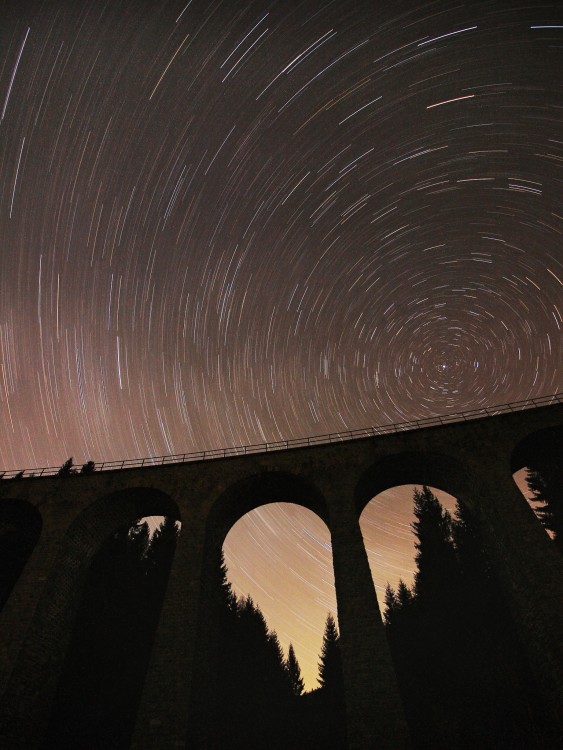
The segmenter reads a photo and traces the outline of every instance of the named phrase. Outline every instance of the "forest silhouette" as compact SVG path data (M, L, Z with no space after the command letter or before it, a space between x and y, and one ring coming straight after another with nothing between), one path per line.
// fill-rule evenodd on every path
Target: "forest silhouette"
M484 548L477 521L465 506L458 503L452 517L428 487L414 490L416 572L412 588L401 581L395 591L389 584L385 593L384 622L415 750L500 750L542 750L559 747L557 732L547 715L520 646L518 633ZM145 520L113 533L93 560L87 579L43 750L124 749L129 746L178 532L178 525L168 517L152 534ZM236 597L228 580L228 571L223 560L215 578L213 638L201 638L206 667L194 689L187 746L221 750L277 748L344 750L346 746L345 700L337 623L328 613L319 658L319 688L306 693L293 645L285 656L275 631L270 630L258 605L249 597ZM527 481L541 521L561 550L562 478L558 462L549 459L543 465L529 468Z

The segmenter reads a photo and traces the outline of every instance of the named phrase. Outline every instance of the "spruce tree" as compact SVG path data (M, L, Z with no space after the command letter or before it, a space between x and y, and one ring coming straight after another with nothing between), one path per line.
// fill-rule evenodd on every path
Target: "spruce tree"
M559 455L547 455L536 461L533 467L529 467L526 478L528 487L532 494L532 502L536 505L535 511L545 529L551 533L558 549L563 553L563 457Z
M396 598L398 603L399 609L405 611L411 604L413 600L413 593L401 578L399 581Z
M68 458L59 469L57 473L58 476L68 476L75 473L75 469L73 467L73 457Z
M294 651L293 645L290 642L287 658L285 662L285 668L288 676L291 692L296 696L300 696L304 690L304 682L301 673L300 667Z
M529 669L522 659L517 633L486 554L477 520L467 506L458 504L453 521L427 487L414 492L416 523L412 525L416 535L417 569L413 593L403 584L388 598L393 607L393 626L389 630L390 642L409 721L417 747L448 748L471 750L476 747L499 750L554 748L551 731L537 702Z
M168 542L166 554L163 549L165 536L156 534L151 541L147 523L137 523L116 532L107 540L94 558L87 576L72 638L60 682L44 749L74 750L80 748L128 748L162 602L169 566L163 565L164 560L172 560L173 550Z
M426 606L445 605L457 583L457 573L455 553L452 537L452 523L450 513L443 509L438 499L427 486L423 486L422 490L414 489L414 512L416 519L412 526L417 540L415 544L417 552L415 558L417 569L414 581L414 593L419 605Z
M213 738L212 746L227 750L242 748L246 750L257 750L267 747L283 750L292 744L289 740L291 690L286 670L283 652L276 632L269 630L263 614L250 596L237 599L233 592L227 577L227 569L222 558L216 581L218 598L221 602L222 612L219 616L218 647L219 654L215 701L216 705L211 717Z
M220 596L224 612L237 613L238 605L237 597L233 590L230 582L228 579L228 569L224 557L224 553L222 549L221 554L219 578Z
M160 524L152 533L145 536L146 546L142 556L146 561L146 565L148 574L153 575L155 579L160 580L167 579L170 567L175 551L176 545L180 532L178 524L172 517L165 517ZM149 531L147 523L147 532Z
M388 582L385 589L384 610L383 618L385 624L389 626L394 623L396 614L398 609L398 603L397 596L394 590Z
M321 650L319 666L319 680L320 688L318 692L319 700L316 711L317 722L316 727L316 738L319 744L315 746L335 750L346 747L346 729L344 695L344 691L339 633L333 615L329 613L326 620ZM322 729L319 725L319 713L322 720Z
M321 650L319 666L319 676L318 680L321 688L330 692L342 692L342 667L339 643L339 633L334 619L331 613L328 613L326 621Z
M456 650L460 643L456 635L456 603L459 592L459 577L452 535L452 519L428 486L413 491L415 522L411 525L415 536L416 570L412 592L402 580L396 593L397 606L390 644L398 672L400 685L406 701L409 720L419 738L433 747L456 747L455 725L456 719L454 708L457 684L451 680L456 674Z

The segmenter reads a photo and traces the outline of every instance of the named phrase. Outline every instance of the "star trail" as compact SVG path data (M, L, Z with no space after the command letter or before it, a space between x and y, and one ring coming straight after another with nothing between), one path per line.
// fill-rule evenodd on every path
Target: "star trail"
M0 9L0 465L4 470L59 465L71 455L75 463L162 455L305 436L448 413L554 393L561 390L563 305L562 113L563 9L560 2L382 2L341 0L290 2L36 0L4 0ZM273 529L287 544L294 525L304 530L300 550L313 557L326 552L303 510Z

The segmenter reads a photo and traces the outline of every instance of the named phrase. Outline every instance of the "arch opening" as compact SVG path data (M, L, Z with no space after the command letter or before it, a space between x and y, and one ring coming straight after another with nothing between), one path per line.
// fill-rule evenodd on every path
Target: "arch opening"
M517 632L495 576L482 538L478 520L471 510L471 500L463 486L464 473L456 466L444 478L433 485L401 486L383 491L366 505L360 522L405 707L415 745L465 748L480 747L551 747L550 729L546 728L543 708L530 689L533 681ZM424 476L439 480L422 458L409 464L425 468ZM386 484L403 461L394 459L382 484ZM448 486L459 490L463 501L444 491ZM439 459L429 462L434 470L445 464Z
M314 690L318 684L318 660L323 631L328 612L337 618L330 533L325 523L313 512L294 503L286 502L265 504L247 513L234 524L226 537L223 548L228 577L234 593L239 598L249 596L258 604L268 624L276 631L285 654L292 643L299 661L306 691Z
M75 553L78 545L88 559L76 588L80 591L76 606L71 635L63 659L43 748L109 747L124 750L129 746L179 531L178 513L170 499L155 491L144 489L138 494L130 490L101 499L83 513L69 534L69 549ZM84 531L90 529L90 542L85 550ZM166 511L173 510L173 515L162 515ZM110 519L105 515L111 505Z
M318 694L318 665L325 638L329 611L337 638L337 614L329 530L323 520L326 516L324 500L318 489L298 476L280 472L271 472L246 478L229 488L219 499L213 509L208 542L208 557L216 568L222 551L224 562L221 580L223 604L215 607L215 634L211 640L211 648L219 666L220 678L215 684L209 724L213 726L213 744L224 748L239 747L243 737L245 746L250 748L311 746L326 734L327 747L333 747L327 728L324 702L313 697ZM342 734L344 721L341 713L338 730Z

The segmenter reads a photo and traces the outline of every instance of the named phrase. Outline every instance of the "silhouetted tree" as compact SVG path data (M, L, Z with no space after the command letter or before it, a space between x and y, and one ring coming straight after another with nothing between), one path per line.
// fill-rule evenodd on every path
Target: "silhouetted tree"
M223 609L231 613L237 613L239 604L237 597L233 590L230 582L228 578L228 570L224 558L224 554L221 550L220 581L221 597Z
M388 626L388 638L410 724L422 747L426 747L425 742L431 742L433 748L453 747L452 713L447 704L449 690L442 694L442 688L450 679L452 668L453 628L453 599L456 594L458 578L456 557L452 536L452 521L449 513L443 509L437 498L428 487L413 491L415 521L412 525L415 541L417 567L412 591L401 579L396 593L388 584L385 601L386 607L384 618Z
M417 569L414 580L414 593L419 605L436 604L447 599L452 589L456 586L457 570L455 552L452 537L451 517L448 511L444 511L438 499L426 485L421 490L414 488L414 513L416 520L412 526L416 539L415 547L417 551L415 558Z
M383 615L384 623L387 625L391 625L395 622L395 617L398 607L397 595L388 581L385 589L384 608Z
M59 469L57 473L59 477L60 476L67 476L75 473L73 466L73 459L71 456Z
M287 658L285 662L285 666L289 681L292 693L296 696L300 696L304 690L304 682L301 674L301 670L292 644L290 642Z
M458 504L453 520L427 487L414 492L417 573L413 592L402 581L397 592L387 586L385 619L391 649L416 749L468 750L477 747L483 750L534 749L555 748L554 737L535 695L531 674L523 659L517 633L486 554L477 519L466 506Z
M143 540L138 540L138 544L143 547L142 556L146 558L147 562L147 574L152 570L160 572L160 577L167 577L179 534L180 532L178 524L172 517L166 516L163 520L154 530L152 535L145 536Z
M319 688L313 695L310 702L312 710L311 715L315 729L315 739L318 744L312 746L335 750L346 747L346 730L343 677L339 634L334 617L329 613L326 620L319 661Z
M331 613L329 613L326 620L321 649L319 668L319 683L321 688L331 692L342 692L342 667L339 643L339 636L337 627L334 619Z
M167 573L174 551L175 540L165 534L155 534L151 540L147 523L143 522L118 531L107 540L94 558L87 576L72 638L60 681L44 750L74 750L78 748L119 749L128 747L164 593Z
M544 527L553 534L553 539L559 550L563 552L563 455L553 456L548 455L537 461L535 466L528 469L526 480L533 497L532 500L536 506L535 511Z
M259 703L263 703L269 693L275 693L282 692L285 688L286 682L283 657L277 636L274 632L269 631L264 617L260 609L255 604L251 597L248 596L238 602L238 636L239 654L241 658L239 662L239 679L245 682L249 692Z
M285 662L279 640L275 632L269 630L263 615L250 596L239 599L234 598L226 577L226 570L223 563L223 574L220 578L223 605L222 630L220 634L219 667L221 678L216 684L219 698L214 719L214 745L225 749L274 747L281 749L288 746L286 721L292 694L285 667Z
M95 465L94 461L90 460L83 464L81 468L80 473L84 475L87 474L91 474L95 472Z

